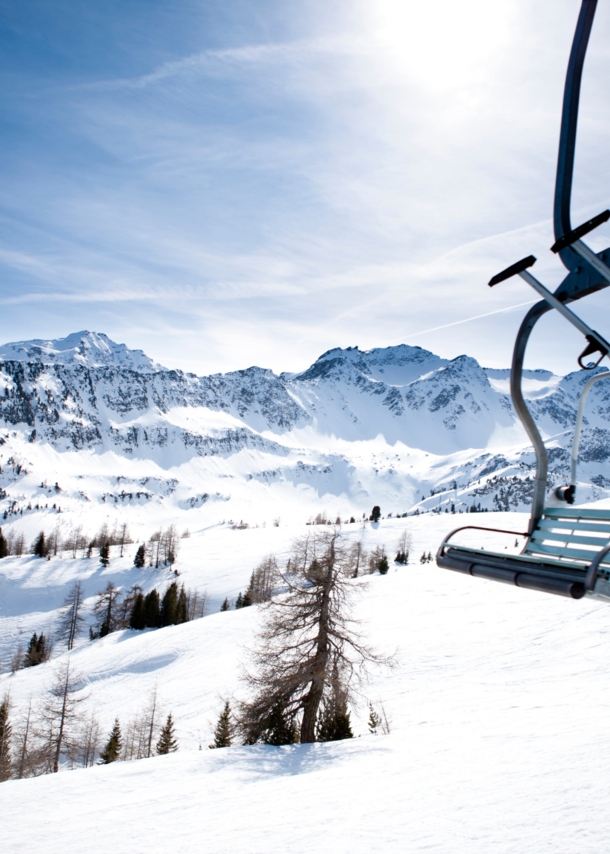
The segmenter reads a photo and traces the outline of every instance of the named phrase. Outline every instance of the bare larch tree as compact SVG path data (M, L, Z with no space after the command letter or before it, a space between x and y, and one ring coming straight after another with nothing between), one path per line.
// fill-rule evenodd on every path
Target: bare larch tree
M83 603L83 593L81 581L76 581L69 592L64 601L63 611L57 632L57 637L66 642L68 650L72 650L76 637L80 632L84 619L81 614Z
M279 710L289 724L287 732L298 724L301 743L316 741L316 727L323 700L337 690L337 677L346 702L354 683L363 677L368 663L381 663L387 660L376 654L364 643L350 614L353 594L361 588L352 582L355 555L336 529L312 534L295 542L290 562L291 574L283 577L289 593L275 597L266 605L266 619L252 655L253 669L245 677L253 693L253 699L241 704L239 716L241 732L246 744L266 740Z
M47 697L42 710L42 720L46 733L46 751L48 759L49 770L55 773L59 770L60 759L63 753L70 754L81 722L81 716L79 712L79 705L88 697L75 695L81 692L83 685L83 679L72 670L69 659L58 668L55 676L55 680L49 689Z

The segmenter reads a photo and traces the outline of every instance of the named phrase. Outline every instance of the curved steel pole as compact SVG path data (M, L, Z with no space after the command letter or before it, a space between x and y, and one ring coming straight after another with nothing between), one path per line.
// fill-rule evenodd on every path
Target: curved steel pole
M513 406L534 447L537 468L532 499L532 505L529 529L530 536L542 516L544 510L548 468L548 459L546 449L542 438L525 402L522 389L523 367L525 352L530 335L536 323L551 307L547 301L543 300L532 307L524 319L517 334L513 354L510 387Z
M582 2L569 60L564 92L554 202L554 230L556 241L572 230L570 209L581 80L584 61L597 4L597 0L582 0ZM568 270L574 270L582 263L573 248L567 247L559 252L562 261Z
M584 412L587 399L591 387L597 382L604 379L610 378L610 370L606 369L601 372L591 377L587 382L582 390L577 415L571 454L570 481L571 486L576 487L577 468L580 440L584 417Z

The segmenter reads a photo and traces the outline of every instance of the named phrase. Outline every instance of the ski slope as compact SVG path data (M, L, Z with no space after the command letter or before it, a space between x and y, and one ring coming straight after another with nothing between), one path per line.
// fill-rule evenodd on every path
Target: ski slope
M606 685L609 663L607 606L591 600L573 601L461 576L418 561L421 551L433 551L452 525L473 520L444 514L343 527L346 537L362 539L366 547L385 542L390 556L405 526L413 537L412 564L357 580L356 612L371 643L380 651L397 653L395 668L374 672L351 716L356 739L333 744L207 749L223 699L244 696L239 678L262 613L255 607L219 614L218 603L244 589L253 566L269 552L286 557L292 537L312 529L297 526L236 531L223 526L194 534L182 544L177 566L187 587L208 588L211 615L184 625L145 632L118 632L94 643L82 642L72 654L73 666L87 676L87 707L95 710L107 734L116 715L126 724L156 685L163 711L173 713L181 751L173 755L5 783L1 787L0 852L184 852L196 850L250 854L333 852L554 852L598 854L610 847L610 820L602 802L610 776L610 758L601 743L600 724L607 719L610 701ZM38 580L27 558L2 560L3 600L12 612L0 620L34 621L31 602L49 622L63 591L76 576L89 572L88 593L107 577L130 586L139 571L114 558L104 574L70 558L41 561ZM59 649L49 663L0 678L0 695L9 690L14 713L44 692L63 655ZM367 734L367 699L384 706L391 723L390 736ZM482 525L523 529L523 514L487 514L475 518ZM476 534L475 544L503 549L506 539ZM40 593L47 588L51 607L41 611ZM159 573L147 583L160 587Z

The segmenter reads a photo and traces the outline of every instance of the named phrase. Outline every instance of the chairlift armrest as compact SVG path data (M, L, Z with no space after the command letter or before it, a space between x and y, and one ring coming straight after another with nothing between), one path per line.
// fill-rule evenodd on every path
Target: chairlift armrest
M557 253L566 248L582 237L610 219L610 210L606 210L590 220L572 230L557 240L551 248L552 253Z
M529 538L529 534L527 533L503 529L490 528L474 525L465 525L452 530L445 538L437 551L437 556L442 554L444 549L448 544L450 539L456 534L461 531L469 529L501 533Z
M588 569L585 583L585 589L588 591L593 591L597 577L599 566L602 561L610 552L610 543L599 552L598 552Z
M536 261L536 257L532 255L522 259L499 273L492 277L488 283L489 288L497 284L510 278L515 275L517 275L526 269L532 266Z

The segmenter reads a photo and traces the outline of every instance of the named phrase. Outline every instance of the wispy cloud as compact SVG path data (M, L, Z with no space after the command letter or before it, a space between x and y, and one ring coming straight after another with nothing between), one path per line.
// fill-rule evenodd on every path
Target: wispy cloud
M259 362L279 370L297 370L329 347L352 344L368 347L413 340L448 357L467 351L487 362L508 363L518 311L532 295L519 279L491 291L484 285L493 273L532 251L539 257L538 273L550 286L560 281L564 270L547 249L552 241L550 218L561 89L575 12L573 0L508 0L429 4L379 0L352 4L335 17L282 28L278 22L297 13L265 5L266 27L246 26L205 39L156 31L163 49L148 54L137 41L137 62L114 63L96 56L95 72L87 76L48 71L43 96L8 100L0 188L0 335L3 339L52 336L89 326L146 349L159 361L204 372ZM607 73L605 43L610 33L610 14L600 8L587 63L576 187L576 207L588 217L607 182L607 90L596 83ZM558 331L549 319L532 343L532 357L545 363ZM610 311L595 297L596 327L610 326ZM121 36L129 48L135 30L126 26ZM231 0L227 20L241 20ZM184 24L185 9L176 7L174 18Z

